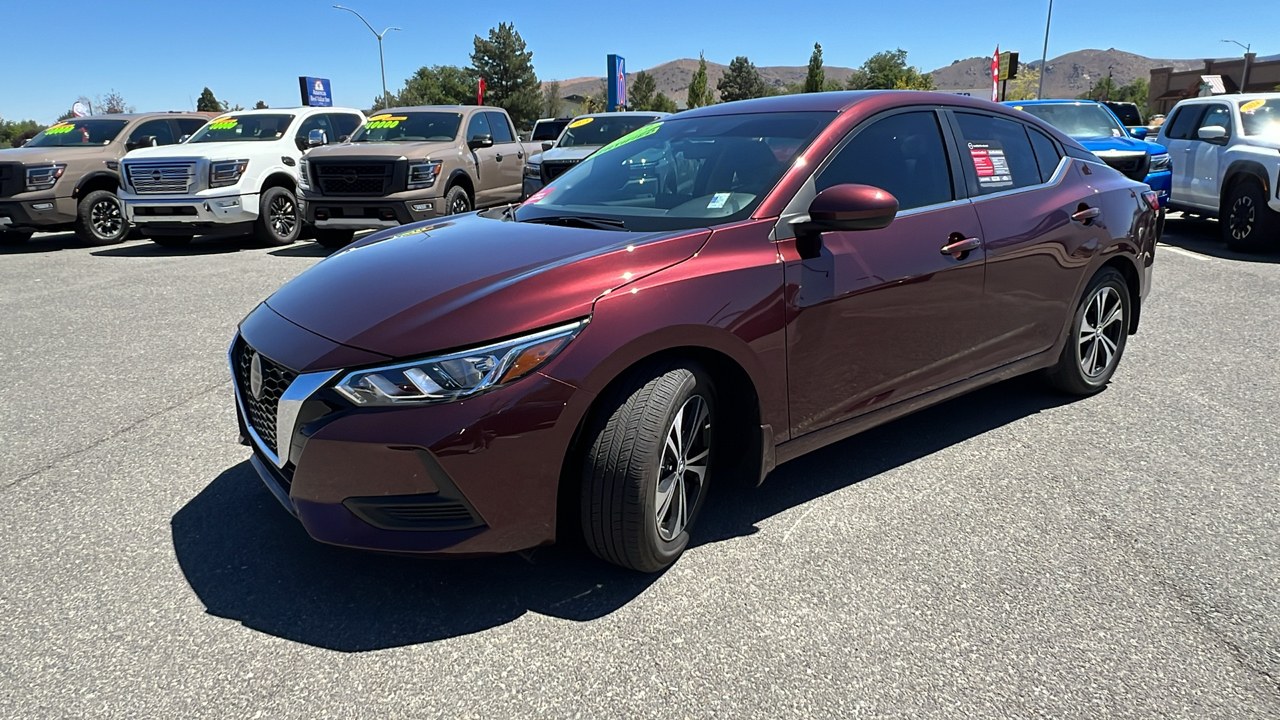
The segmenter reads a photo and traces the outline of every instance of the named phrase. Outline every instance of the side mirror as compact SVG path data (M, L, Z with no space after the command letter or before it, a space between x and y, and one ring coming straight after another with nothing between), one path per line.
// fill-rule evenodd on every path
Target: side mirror
M1227 140L1227 132L1226 127L1216 126L1208 126L1199 128L1197 135L1200 140L1216 144L1226 144Z
M307 139L307 147L312 148L322 146L328 144L327 133L322 129L312 129L309 133Z
M542 149L545 151L551 150L555 144L553 141L544 141L542 144Z
M831 231L856 231L881 229L891 224L900 208L895 197L886 191L872 186L857 184L839 184L826 189L818 193L809 206L809 220L796 229L803 232L816 233Z
M178 139L178 144L182 144L186 142L191 138L191 134L184 134Z
M494 143L490 134L480 134L471 137L468 141L468 146L470 149L485 148L492 147Z
M349 140L350 136L351 135L341 135L338 139L339 144L340 143L345 143Z
M1130 133L1133 138L1140 140L1145 140L1148 136L1148 128L1144 127L1131 128Z
M126 150L131 151L137 149L149 147L154 147L158 146L158 142L155 136L144 136L133 142L126 143Z

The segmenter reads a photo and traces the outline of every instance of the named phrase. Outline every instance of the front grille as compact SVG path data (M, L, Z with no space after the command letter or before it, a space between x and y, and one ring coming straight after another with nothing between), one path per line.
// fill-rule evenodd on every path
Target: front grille
M236 381L246 416L251 427L272 453L279 454L276 426L277 409L281 396L298 375L294 372L259 354L263 380L260 398L252 394L250 378L253 359L257 353L242 340L238 340L235 352Z
M0 163L0 197L7 197L18 194L24 190L24 186L25 180L23 166L18 163Z
M550 182L574 166L580 163L580 160L552 160L550 161L543 161L541 165L541 177L544 185Z
M323 195L355 195L378 196L388 194L392 180L394 166L392 162L381 163L324 163L312 162L314 176Z
M1143 152L1138 153L1108 153L1100 156L1106 163L1131 179L1142 182L1147 178L1150 161L1150 154Z
M134 161L124 163L129 184L137 194L189 194L196 178L196 166L195 162L166 163Z

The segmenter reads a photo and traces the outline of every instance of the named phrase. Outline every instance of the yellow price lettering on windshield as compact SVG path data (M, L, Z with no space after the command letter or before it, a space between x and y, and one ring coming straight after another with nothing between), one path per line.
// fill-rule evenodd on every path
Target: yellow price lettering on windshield
M604 153L626 144L653 134L659 130L663 123L659 122L655 122L644 126L610 143L599 150L596 154Z
M1254 100L1241 105L1240 112L1245 113L1252 113L1261 108L1265 105L1267 101L1262 99Z
M215 119L209 123L209 130L222 130L234 128L238 123L238 118L221 117Z
M50 127L45 132L45 134L52 135L65 134L71 132L75 128L74 124L66 123L61 123Z
M581 118L572 122L567 126L570 128L575 128L579 127L584 126L593 122L594 118L588 117L584 117L586 118Z
M365 129L393 128L398 126L399 122L407 120L407 116L394 116L390 114L382 114L371 117L365 125Z

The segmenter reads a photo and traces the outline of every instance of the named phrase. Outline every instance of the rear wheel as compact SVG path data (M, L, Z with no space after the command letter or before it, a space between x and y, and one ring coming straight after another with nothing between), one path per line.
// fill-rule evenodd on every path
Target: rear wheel
M1259 252L1280 243L1280 214L1267 207L1267 197L1261 184L1255 178L1246 178L1235 183L1228 192L1222 211L1221 224L1223 237L1229 248L1235 251L1248 253Z
M450 188L446 195L446 210L447 214L452 215L466 213L472 209L472 202L470 196L462 186L455 186Z
M34 233L28 232L0 231L0 245L16 245L24 243L31 239Z
M637 373L615 390L587 431L582 483L581 512L585 542L595 555L616 564L643 572L654 572L672 565L687 547L692 527L705 500L713 454L713 424L717 418L716 393L710 379L698 365L678 361L645 373Z
M74 225L74 232L81 241L90 245L99 246L115 244L123 242L128 234L128 226L124 219L121 202L112 191L104 190L97 190L90 193L79 202L77 209L77 218Z
M302 224L297 202L293 192L283 187L272 187L263 192L260 199L259 217L254 225L254 236L260 242L267 245L276 246L288 245L296 241Z
M1114 374L1126 345L1131 314L1129 289L1124 276L1116 269L1108 267L1099 272L1090 282L1074 315L1068 338L1057 363L1047 374L1051 384L1061 391L1078 395L1090 395L1102 390Z
M158 236L148 237L151 241L160 246L173 248L184 247L190 244L193 239L194 235L162 235Z
M352 242L354 235L354 230L349 230L316 228L314 232L316 241L319 245L330 248L341 248Z

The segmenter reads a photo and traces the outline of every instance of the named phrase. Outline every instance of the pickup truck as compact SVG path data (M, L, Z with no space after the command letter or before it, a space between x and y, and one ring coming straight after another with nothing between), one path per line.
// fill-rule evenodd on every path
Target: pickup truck
M669 113L649 111L629 111L590 114L577 117L567 124L554 143L544 143L538 148L526 167L522 184L523 197L532 196L557 177L585 159L602 147L654 121L666 117Z
M298 239L303 224L297 198L298 168L313 132L340 138L349 135L364 123L364 114L357 110L332 107L304 107L233 112L215 118L180 145L137 150L122 161L121 196L128 221L159 245L176 246L188 244L195 235L253 234L264 245L286 245Z
M117 193L120 186L119 161L129 153L150 147L175 145L181 137L195 132L210 119L197 113L137 113L70 118L46 129L19 148L0 150L0 243L13 244L28 241L34 232L73 230L83 243L98 246L120 243L129 232Z
M340 247L350 242L357 230L383 228L520 201L526 151L504 109L480 106L424 106L387 109L372 117L346 143L315 148L302 162L301 183L304 216L315 228L317 242L328 247ZM325 145L328 140L318 134L310 140L314 146Z

